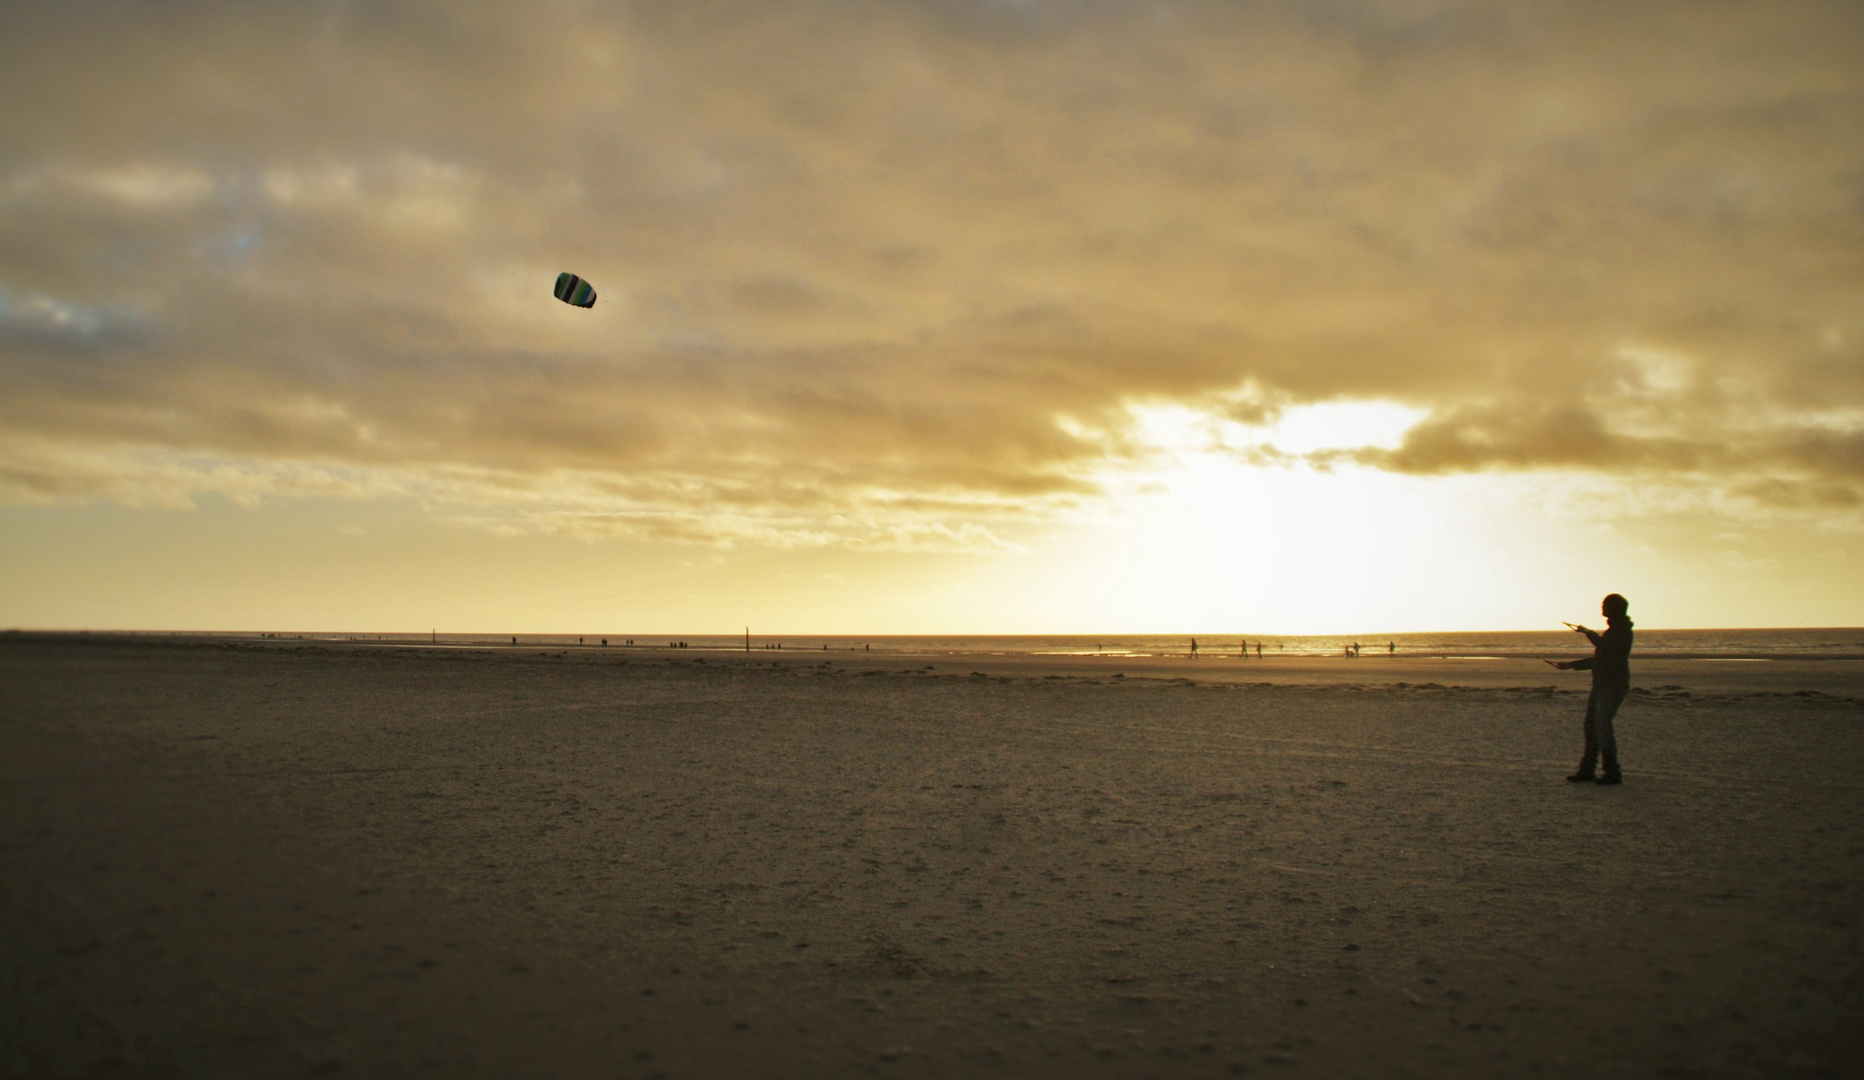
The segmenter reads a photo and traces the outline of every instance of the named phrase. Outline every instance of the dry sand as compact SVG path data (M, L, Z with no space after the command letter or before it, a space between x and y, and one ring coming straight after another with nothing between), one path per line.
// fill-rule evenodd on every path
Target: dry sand
M1578 748L1585 679L1526 661L1001 659L663 651L242 646L12 636L0 641L0 933L7 975L0 1067L19 1075L833 1076L1857 1076L1864 998L1858 915L1864 852L1864 664L1637 663L1640 687L1619 720L1628 782L1619 789L1564 784Z

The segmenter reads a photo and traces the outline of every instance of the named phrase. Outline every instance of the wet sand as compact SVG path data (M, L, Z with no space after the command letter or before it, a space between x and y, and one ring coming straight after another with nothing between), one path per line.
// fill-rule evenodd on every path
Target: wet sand
M1639 688L1619 720L1628 783L1616 789L1562 783L1577 754L1585 679L1528 661L1024 658L227 644L0 637L0 939L7 976L0 1067L13 1075L862 1076L1849 1076L1858 1072L1864 996L1858 919L1864 846L1864 663L1633 662Z

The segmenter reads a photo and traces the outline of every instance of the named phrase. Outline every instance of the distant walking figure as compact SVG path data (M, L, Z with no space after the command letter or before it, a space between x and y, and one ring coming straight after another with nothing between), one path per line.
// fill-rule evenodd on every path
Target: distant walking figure
M1576 772L1567 778L1570 783L1593 782L1601 785L1620 784L1622 779L1613 726L1614 718L1630 689L1629 658L1633 643L1633 623L1628 616L1628 600L1615 592L1603 598L1601 610L1609 626L1602 635L1584 626L1573 625L1574 631L1583 634L1594 644L1594 654L1590 658L1564 662L1546 661L1560 670L1592 670L1592 685L1584 722L1584 745L1582 759ZM1604 773L1594 775L1602 755Z
M1191 658L1196 659L1198 658L1198 645L1196 639L1192 638L1190 642L1190 652Z

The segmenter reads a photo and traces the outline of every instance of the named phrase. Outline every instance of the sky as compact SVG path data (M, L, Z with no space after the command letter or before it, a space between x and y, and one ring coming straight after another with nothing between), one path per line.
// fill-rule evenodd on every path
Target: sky
M277 0L127 2L0 5L0 626L62 628L848 633L1305 633L1554 628L1620 591L1646 627L1864 624L1864 8L1854 2L1509 3L1444 0L821 0L663 3ZM563 269L599 290L588 311L552 299Z

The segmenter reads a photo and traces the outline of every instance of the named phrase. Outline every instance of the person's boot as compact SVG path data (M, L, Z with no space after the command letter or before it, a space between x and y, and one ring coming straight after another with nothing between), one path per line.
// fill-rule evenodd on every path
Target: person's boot
M1612 757L1605 760L1602 774L1594 781L1600 785L1617 785L1622 784L1622 775L1618 762Z
M1595 767L1595 759L1583 758L1575 773L1566 777L1568 783L1587 783L1596 782Z

